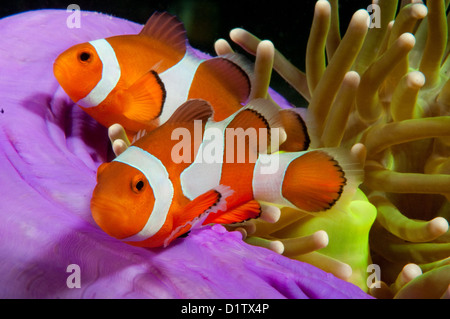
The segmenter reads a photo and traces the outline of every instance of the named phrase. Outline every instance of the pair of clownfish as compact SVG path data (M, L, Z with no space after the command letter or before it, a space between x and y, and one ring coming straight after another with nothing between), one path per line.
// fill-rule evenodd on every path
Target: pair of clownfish
M243 62L233 55L202 60L188 46L184 27L177 19L166 13L154 13L138 35L126 35L96 40L74 46L61 54L54 63L54 73L61 86L73 101L100 123L108 127L116 123L122 124L130 140L144 130L149 133L140 138L110 163L104 163L98 168L96 185L91 202L91 210L95 221L106 233L133 245L147 247L166 246L176 238L185 234L195 227L212 223L232 224L259 217L263 204L294 208L309 212L317 212L330 209L340 197L349 179L343 167L348 158L337 158L326 150L307 151L309 140L305 124L299 115L291 110L281 110L271 102L261 99L251 101L243 107L250 95L252 76ZM178 142L172 138L173 131L182 129L190 133L192 149L189 161L174 161L172 151ZM245 135L249 129L257 129L258 137L273 143L272 130L278 128L287 134L282 141L276 140L269 152L256 147ZM226 154L227 149L237 147L225 137L227 129L238 132L235 137L243 141L247 154L244 160L230 162ZM222 161L215 163L204 161L198 155L206 148L217 150ZM267 162L277 163L277 168L269 174L263 172ZM207 139L209 130L222 132L221 138ZM196 140L194 132L200 123L202 140Z

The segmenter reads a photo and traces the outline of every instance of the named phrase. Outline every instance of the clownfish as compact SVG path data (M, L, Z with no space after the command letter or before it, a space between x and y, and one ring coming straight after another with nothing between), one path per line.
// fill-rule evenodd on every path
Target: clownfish
M61 53L54 62L54 74L59 83L68 96L87 113L105 127L118 123L124 127L130 140L139 132L144 130L149 131L168 120L177 107L189 99L197 98L207 100L214 107L214 119L220 121L236 111L248 100L251 88L251 73L242 58L235 54L207 59L200 58L189 46L183 24L175 17L167 13L155 12L149 19L139 34L115 36L76 45Z
M281 142L274 130L282 126L277 106L265 99L256 99L222 121L212 121L213 111L208 102L201 100L190 100L181 105L168 121L135 142L111 162L100 164L97 173L97 182L91 201L92 216L99 227L109 235L132 245L144 247L155 247L166 246L175 239L198 227L212 223L227 224L238 223L261 216L262 205L273 205L279 207L288 207L312 213L328 210L338 201L344 190L350 185L351 175L344 166L354 170L350 159L338 159L327 150L319 150L296 152L281 152L276 150ZM252 132L257 135L257 143L251 140ZM239 154L243 146L245 152ZM210 154L213 159L204 154Z

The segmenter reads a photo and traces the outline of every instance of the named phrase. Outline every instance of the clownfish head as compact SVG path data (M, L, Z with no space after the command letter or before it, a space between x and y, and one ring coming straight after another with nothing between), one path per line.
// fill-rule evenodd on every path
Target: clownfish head
M60 54L55 61L53 67L53 71L56 78L61 86L71 99L76 102L88 95L102 78L102 73L103 65L95 48L89 43L82 43L72 47Z
M94 219L101 229L111 236L120 239L124 239L137 234L144 228L151 214L155 201L153 191L146 177L138 170L121 162L114 162L101 164L97 173L97 184L94 190L91 202L91 211Z
M54 74L61 86L73 101L79 105L86 108L95 107L102 103L105 99L115 88L121 77L121 69L114 50L106 39L99 39L90 42L76 45L63 52L54 62Z

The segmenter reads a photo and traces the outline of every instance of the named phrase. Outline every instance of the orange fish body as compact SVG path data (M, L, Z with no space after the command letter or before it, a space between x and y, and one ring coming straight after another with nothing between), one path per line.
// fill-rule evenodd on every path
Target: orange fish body
M309 212L316 212L328 209L338 200L347 184L348 177L342 168L342 164L326 151L320 150L305 152L276 152L279 140L272 129L282 126L278 108L266 100L255 100L221 122L211 121L212 109L205 101L191 100L182 105L167 122L137 141L112 162L103 164L99 167L96 186L93 193L91 208L94 219L105 232L132 245L147 247L167 246L170 242L193 228L212 223L231 224L258 217L261 212L261 202L282 207L286 206Z
M180 104L191 98L200 98L209 101L215 112L214 119L219 121L238 110L248 98L251 84L249 74L235 56L219 57L203 60L188 46L184 27L176 18L166 13L155 13L149 20L138 35L125 35L96 40L76 45L63 52L54 62L54 73L61 86L73 101L100 123L107 127L117 123L122 125L131 138L137 131L153 129L167 120Z

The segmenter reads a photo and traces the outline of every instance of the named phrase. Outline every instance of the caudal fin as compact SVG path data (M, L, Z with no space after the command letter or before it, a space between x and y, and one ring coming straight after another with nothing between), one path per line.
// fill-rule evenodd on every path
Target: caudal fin
M340 197L347 182L344 172L335 159L328 154L322 151L312 151L300 156L291 162L286 171L282 186L282 194L284 198L300 209L311 212L317 212L331 208Z
M271 176L262 172L263 164L257 163L253 181L253 190L255 199L261 201L283 206L295 208L312 213L328 210L344 197L347 198L351 197L362 179L362 170L358 161L342 151L331 149L324 149L305 152L272 154L267 157L272 164L277 163L277 170L270 172Z

